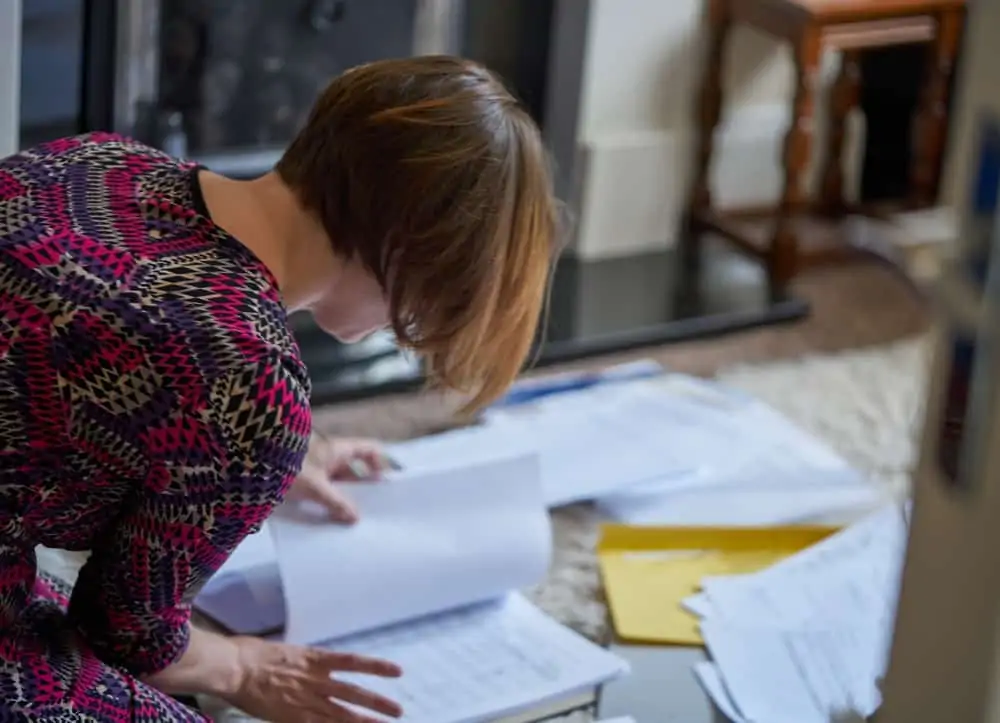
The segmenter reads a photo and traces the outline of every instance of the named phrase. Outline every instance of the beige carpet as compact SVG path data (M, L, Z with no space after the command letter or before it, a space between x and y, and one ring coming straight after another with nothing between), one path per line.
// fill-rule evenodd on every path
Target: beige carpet
M926 346L921 336L927 325L926 309L910 288L882 266L869 265L840 268L810 275L797 284L799 293L813 302L812 318L794 325L770 328L711 340L591 360L574 366L603 366L630 358L653 357L677 371L716 376L765 400L823 438L893 491L903 490L913 459L912 433L919 414L926 369ZM604 639L607 629L593 553L597 518L590 507L582 505L560 510L554 515L555 561L547 582L530 593L541 607L592 639ZM436 394L398 396L316 411L316 426L331 434L366 435L393 440L440 429L451 424L448 403ZM60 554L45 554L42 565L70 577L77 561ZM231 710L219 718L236 720Z

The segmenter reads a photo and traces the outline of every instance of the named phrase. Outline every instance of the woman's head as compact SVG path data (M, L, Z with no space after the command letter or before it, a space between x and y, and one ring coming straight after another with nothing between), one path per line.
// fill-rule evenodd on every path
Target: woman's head
M556 248L557 216L548 163L538 129L526 111L490 72L471 61L437 56L382 61L352 69L333 81L318 100L307 123L276 167L279 176L320 221L338 257L364 272L349 275L355 304L348 310L334 296L346 292L340 283L311 307L319 326L348 341L382 326L391 326L402 343L424 356L432 381L472 394L475 405L498 396L518 373L532 345Z

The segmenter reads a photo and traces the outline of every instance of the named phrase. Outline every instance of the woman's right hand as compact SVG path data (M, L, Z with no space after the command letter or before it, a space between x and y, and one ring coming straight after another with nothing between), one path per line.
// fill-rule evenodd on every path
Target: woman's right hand
M399 667L387 661L350 654L267 641L250 637L231 638L236 645L240 673L234 693L228 696L227 701L251 716L275 723L381 723L384 719L352 710L345 703L396 719L402 715L401 707L391 700L350 683L336 680L332 677L339 672L359 673L383 677L397 677L402 674Z

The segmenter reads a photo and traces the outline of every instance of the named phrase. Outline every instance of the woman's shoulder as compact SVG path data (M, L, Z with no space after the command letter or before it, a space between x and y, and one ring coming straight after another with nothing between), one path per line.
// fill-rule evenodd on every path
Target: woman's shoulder
M50 140L26 149L11 157L15 164L27 162L48 162L58 165L60 161L109 160L117 160L128 157L143 158L162 163L181 163L165 153L148 145L127 136L109 132L96 131L93 132Z

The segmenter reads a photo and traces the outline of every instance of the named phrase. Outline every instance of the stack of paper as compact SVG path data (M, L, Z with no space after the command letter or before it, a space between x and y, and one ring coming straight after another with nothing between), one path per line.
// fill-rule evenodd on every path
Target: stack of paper
M851 711L867 717L881 704L877 683L886 666L906 538L906 524L903 510L892 506L759 573L705 579L702 592L684 602L687 608L701 616L701 632L713 662L697 665L695 673L720 710L735 722L762 721L773 723L826 723L835 715Z
M362 516L356 526L339 526L301 506L285 505L261 532L248 538L194 600L199 611L235 633L263 634L282 629L281 638L294 643L323 646L386 658L403 666L403 678L362 682L404 705L404 723L521 723L575 710L595 702L598 686L628 671L626 662L553 620L514 591L540 584L549 568L552 540L550 523L542 498L537 457L529 455L432 473L394 472L378 483L351 489Z
M516 593L501 600L446 613L336 641L336 650L389 659L401 666L405 674L399 679L381 679L351 674L339 674L338 679L355 683L399 702L406 711L400 723L484 723L535 710L536 715L524 716L521 720L537 720L569 710L558 705L581 694L590 694L595 687L626 672L628 664L548 617ZM547 708L546 704L556 704L556 709ZM589 696L580 702L593 702Z
M600 508L614 520L634 524L679 525L775 525L812 522L848 522L883 505L887 500L884 494L836 452L767 405L711 382L696 380L703 400L714 394L714 400L697 421L714 435L715 443L711 453L685 472L671 474L623 489L598 501Z
M544 499L549 508L583 500L598 500L603 511L615 520L636 524L778 524L807 521L841 512L842 522L885 501L867 480L840 456L763 403L720 384L680 374L664 374L657 377L598 384L539 396L491 410L479 426L392 445L388 452L407 470L428 470L492 460L519 450L539 455Z
M517 451L539 454L545 502L551 507L607 496L637 483L691 473L715 458L728 433L720 426L730 403L723 397L707 398L697 383L679 375L667 375L662 378L607 384L541 398L535 402L501 408L489 414L483 425L392 445L387 451L406 469L439 469L442 465L490 460Z

